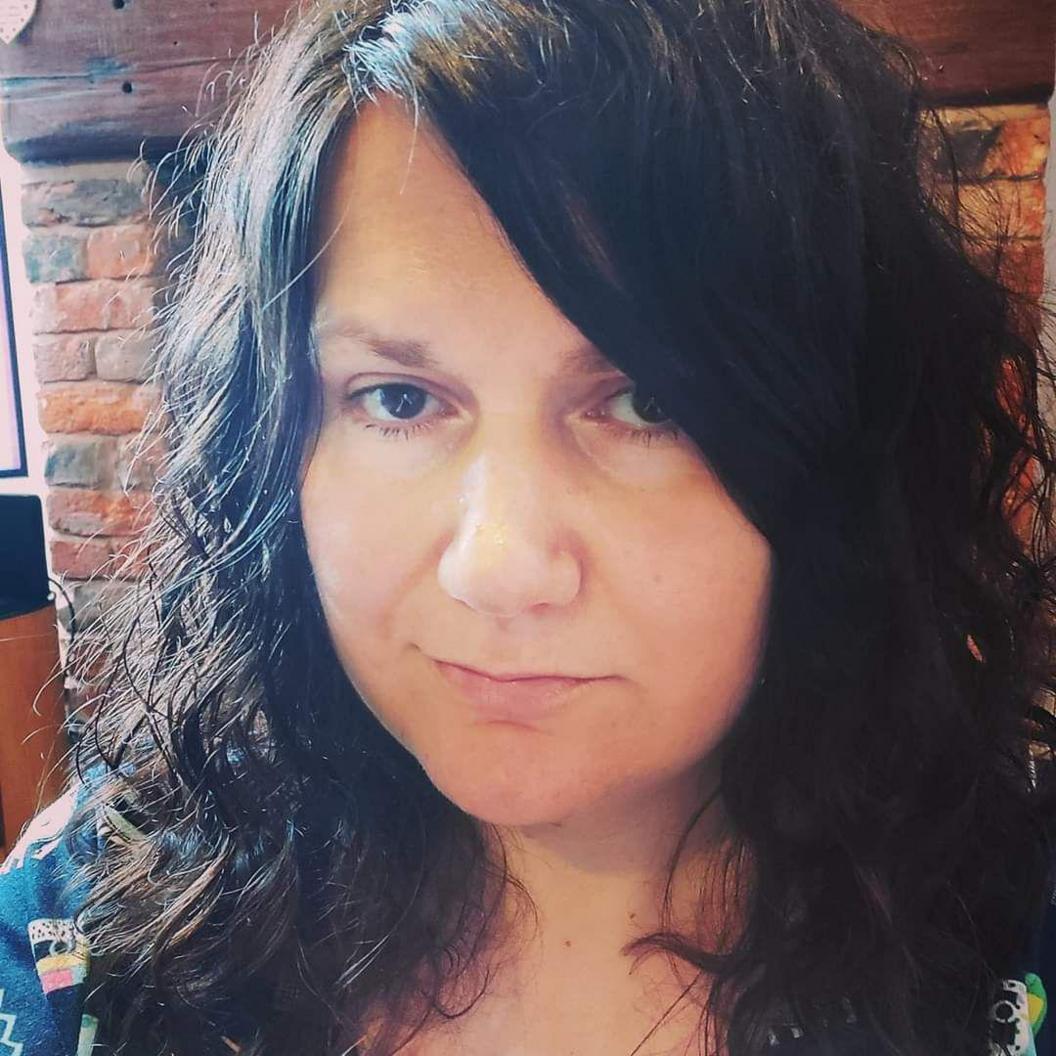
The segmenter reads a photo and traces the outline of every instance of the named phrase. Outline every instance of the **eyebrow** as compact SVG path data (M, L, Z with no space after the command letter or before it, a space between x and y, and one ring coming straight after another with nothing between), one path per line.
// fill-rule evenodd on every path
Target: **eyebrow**
M355 318L345 316L328 321L312 329L317 344L352 340L363 345L376 356L409 368L443 370L443 365L436 357L429 343L418 339L381 335ZM619 371L596 345L588 341L570 351L563 359L559 375L564 376Z

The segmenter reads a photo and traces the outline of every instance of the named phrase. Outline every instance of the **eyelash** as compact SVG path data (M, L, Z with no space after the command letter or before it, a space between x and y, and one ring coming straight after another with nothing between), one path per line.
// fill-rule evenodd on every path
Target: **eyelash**
M603 426L624 438L647 447L658 441L668 439L675 440L682 431L674 424L653 426L643 429L635 429L608 418L594 415L594 420L598 420ZM375 431L384 439L408 439L433 427L430 420L426 422L412 422L402 427L374 422L363 422L363 428ZM346 399L350 404L371 393L388 387L421 388L415 385L394 382L369 386L349 394ZM606 403L634 391L633 387L624 389L607 397Z

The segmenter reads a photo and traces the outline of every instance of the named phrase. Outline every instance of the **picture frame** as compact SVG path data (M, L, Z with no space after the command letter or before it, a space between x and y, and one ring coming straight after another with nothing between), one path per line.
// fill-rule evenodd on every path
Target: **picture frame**
M24 419L22 410L8 262L6 230L3 219L3 188L0 187L0 297L0 339L6 347L0 348L0 478L28 476Z

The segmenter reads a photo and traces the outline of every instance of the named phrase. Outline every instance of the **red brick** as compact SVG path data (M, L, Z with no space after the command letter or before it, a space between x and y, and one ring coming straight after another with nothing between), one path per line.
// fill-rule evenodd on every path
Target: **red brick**
M164 437L141 434L119 441L115 473L115 478L121 488L148 489L154 486L167 454Z
M55 529L78 535L132 535L144 526L149 516L150 505L149 494L137 493L104 492L79 488L53 488L46 498L48 522Z
M90 539L71 537L57 537L52 540L50 550L53 570L72 579L85 580L103 576L123 578L135 578L142 572L140 562L134 559L138 542L136 537L118 537L96 536Z
M973 181L997 178L1041 176L1045 165L1049 143L1049 116L1044 104L975 108L949 108L941 114L962 178ZM933 134L928 137L929 148L940 169L948 171L946 154L939 140Z
M50 548L52 569L57 573L76 579L88 579L96 577L104 571L113 559L113 550L107 537L98 537L94 539L77 539L57 538L52 540Z
M1035 300L1042 294L1044 286L1044 249L1042 240L1032 239L1011 241L1006 248L1000 274L1003 281L1014 290Z
M94 371L94 336L82 334L69 335L41 335L36 337L33 344L33 351L38 381L47 382L66 380L79 380L87 377Z
M127 179L90 179L28 183L22 186L21 201L24 222L30 226L65 223L87 226L95 226L140 217L146 208L140 178L131 170Z
M39 405L40 423L45 432L52 433L86 432L113 435L133 433L142 429L148 414L156 402L157 394L152 387L127 383L92 380L77 383L42 386L39 391Z
M131 381L142 381L149 377L151 371L154 341L153 333L141 331L113 331L98 335L95 346L96 373L101 378L110 380Z
M137 579L145 574L147 570L147 552L138 536L115 540L115 556L114 575L124 579Z
M130 276L142 276L154 274L158 261L157 236L153 228L142 224L100 228L92 232L87 241L87 275L92 278L124 278Z
M1020 177L1035 176L1039 177L1043 174L1049 148L1050 120L1047 110L1037 115L1008 122L1004 125L994 150L987 160L988 167L983 175Z
M90 330L133 329L148 325L152 320L155 290L149 281L97 279L80 282L43 285L34 288L33 328L36 333L55 333Z
M972 229L985 233L1004 231L1016 238L1037 238L1043 234L1045 215L1045 187L1040 179L1021 180L994 180L979 184L966 184L961 187L962 220Z

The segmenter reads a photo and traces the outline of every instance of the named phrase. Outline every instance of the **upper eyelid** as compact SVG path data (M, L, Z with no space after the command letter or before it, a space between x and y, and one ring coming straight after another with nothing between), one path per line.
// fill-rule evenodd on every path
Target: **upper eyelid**
M406 385L420 388L435 395L435 388L448 389L452 387L432 380L415 376L390 376L378 380L370 381L361 378L345 383L340 387L347 390L344 394L348 396L390 385ZM599 388L607 384L618 385L622 387L633 388L635 383L625 375L618 373L612 373L589 379L592 388ZM463 402L475 402L470 397Z
M384 375L373 380L368 372L362 377L351 380L342 385L341 399L347 400L387 385L407 385L421 389L442 402L449 408L461 404L469 407L471 411L477 411L479 404L471 393L454 393L454 400L444 392L451 388L441 382L415 375ZM590 395L597 399L611 399L634 387L634 382L623 373L614 373L596 377L592 382ZM612 391L606 392L599 391L612 386Z
M440 413L429 417L453 417L448 413L450 406L449 401L438 395L420 378L414 379L391 378L389 379L353 386L351 391L342 395L344 400L362 397L380 388L391 386L405 385L409 387L418 388L444 405ZM624 375L610 379L615 385L618 381L620 385L600 398L602 403L606 403L634 389L634 383ZM417 419L406 419L407 427L413 427ZM649 426L650 429L664 429L660 424ZM597 414L586 416L596 418Z

